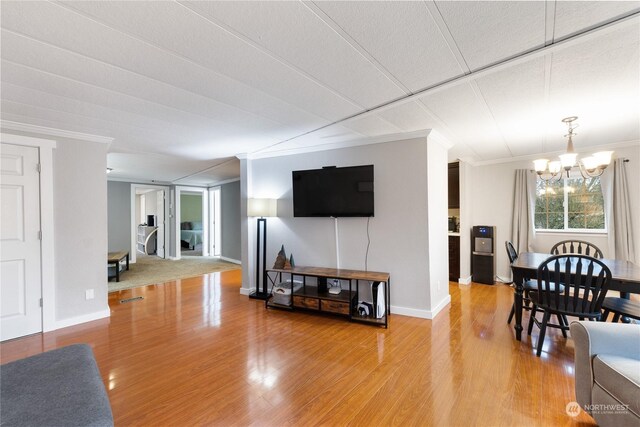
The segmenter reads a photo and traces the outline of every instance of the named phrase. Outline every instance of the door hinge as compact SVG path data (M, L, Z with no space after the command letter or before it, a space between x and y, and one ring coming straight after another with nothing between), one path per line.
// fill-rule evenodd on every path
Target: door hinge
M41 173L41 165L39 162L37 165L37 172L40 173Z
M43 299L41 298L40 297L39 302L40 307L43 307Z
M40 231L42 230L38 231L38 240L42 240L42 231Z

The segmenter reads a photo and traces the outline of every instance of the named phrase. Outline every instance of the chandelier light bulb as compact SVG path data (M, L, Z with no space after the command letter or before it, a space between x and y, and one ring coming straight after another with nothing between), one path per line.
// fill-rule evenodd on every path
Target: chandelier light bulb
M534 160L534 168L536 172L543 172L545 171L547 167L548 159L536 159L538 160Z
M598 160L595 156L591 156L583 158L582 161L584 168L589 172L594 172L599 165Z
M594 153L593 157L596 159L598 167L599 166L605 167L610 164L613 151L604 151L600 152Z
M573 168L577 167L583 178L593 178L601 175L605 169L611 162L613 151L602 151L579 160L574 149L572 138L577 135L574 131L579 125L573 123L578 119L577 115L561 119L568 126L567 141L567 148L564 154L559 155L559 161L550 161L547 159L540 159L534 160L534 168L540 178L547 182L554 180L558 181L562 179L563 169L568 177Z
M549 172L553 174L557 174L561 169L561 162L559 161L552 161L548 163L549 171Z

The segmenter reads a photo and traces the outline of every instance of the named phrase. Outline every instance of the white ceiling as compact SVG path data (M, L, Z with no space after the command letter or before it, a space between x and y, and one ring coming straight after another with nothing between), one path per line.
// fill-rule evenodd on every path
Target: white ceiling
M239 176L236 154L265 155L338 146L432 128L454 143L449 157L480 163L564 150L566 129L560 119L577 114L580 126L575 142L578 152L599 146L640 140L640 1L611 2L517 1L493 2L266 2L21 2L1 2L1 117L5 126L13 122L113 138L108 155L111 178L207 185Z

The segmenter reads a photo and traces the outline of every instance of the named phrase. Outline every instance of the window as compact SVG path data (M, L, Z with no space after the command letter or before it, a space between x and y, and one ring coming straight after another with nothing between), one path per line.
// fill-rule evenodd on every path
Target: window
M535 214L535 229L542 230L583 231L587 230L605 232L605 225L604 204L599 177L583 179L579 174L578 177L570 176L555 182L546 182L538 178L536 191Z

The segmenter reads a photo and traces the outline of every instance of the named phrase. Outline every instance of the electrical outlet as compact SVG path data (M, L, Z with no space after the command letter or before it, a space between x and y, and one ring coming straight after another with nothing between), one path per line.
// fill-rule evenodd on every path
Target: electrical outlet
M85 296L86 300L90 300L94 298L94 289L89 289L85 291Z

